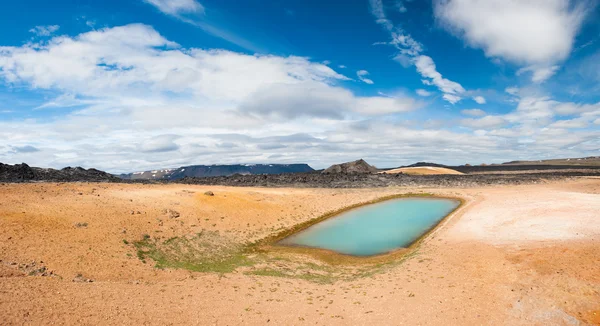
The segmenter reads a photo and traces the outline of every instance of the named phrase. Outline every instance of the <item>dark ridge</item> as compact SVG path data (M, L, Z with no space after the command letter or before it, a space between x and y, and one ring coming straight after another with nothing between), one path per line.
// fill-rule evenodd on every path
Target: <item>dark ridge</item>
M79 167L67 167L60 170L45 168L31 167L25 163L12 165L4 164L0 163L0 182L25 182L38 181L61 182L118 182L120 179L108 173L95 169L86 169Z
M310 172L314 171L309 165L305 164L239 164L235 165L200 165L186 166L175 169L165 169L123 174L118 177L129 180L176 180L188 177L200 177L223 176L228 176L236 174L278 174L293 173Z
M556 170L570 170L574 169L581 170L583 169L596 170L600 171L600 165L591 166L575 165L488 165L484 166L447 166L447 167L463 173L486 172L500 172L504 171L508 172L521 171L533 171Z
M413 164L405 166L403 167L421 167L425 166L436 167L440 167L447 168L448 166L446 165L434 163L426 162L418 162Z
M350 173L318 173L320 172L271 175L239 175L215 177L195 178L188 177L173 182L186 184L205 185L240 186L249 187L288 187L311 188L369 188L394 186L399 187L476 187L481 186L543 183L547 181L566 179L573 177L588 176L600 176L600 169L583 171L546 172L532 173L451 175L422 175L388 174Z
M100 170L68 167L60 170L31 167L26 164L7 165L0 163L0 182L110 182L133 183L175 183L207 185L275 187L334 188L358 188L395 186L396 187L465 187L495 185L541 183L551 180L567 179L572 177L587 176L600 176L600 166L583 167L549 165L539 166L530 165L524 166L472 166L450 167L468 174L462 175L418 175L363 173L353 173L343 169L347 173L321 173L320 171L276 174L235 174L227 176L197 177L185 177L173 180L123 180ZM360 166L371 170L372 166L360 161L351 167ZM502 173L504 171L513 173Z

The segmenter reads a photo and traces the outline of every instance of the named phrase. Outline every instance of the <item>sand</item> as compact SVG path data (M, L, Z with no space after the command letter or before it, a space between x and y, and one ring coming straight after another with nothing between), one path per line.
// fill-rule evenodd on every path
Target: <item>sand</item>
M340 190L332 189L277 189L175 185L69 184L0 184L0 312L3 324L143 324L262 325L267 323L276 325L419 324L490 324L499 325L600 324L600 179L582 178L577 180L546 184L462 189L415 189L397 188ZM465 198L466 203L424 241L414 254L373 274L324 284L299 278L255 275L247 271L261 267L285 268L299 262L315 263L315 273L322 273L321 263L310 256L296 255L275 258L225 274L192 272L180 269L157 269L152 262L142 263L131 243L147 234L160 239L190 235L203 231L219 232L223 239L241 243L262 238L330 211L383 196L418 191ZM164 210L177 211L180 217L172 217ZM46 277L36 271L41 266L46 268ZM214 191L215 197L203 195L206 190ZM350 267L328 266L327 270Z
M435 167L424 166L420 167L411 167L399 168L385 171L380 173L392 174L401 173L412 175L462 175L463 173L449 168Z

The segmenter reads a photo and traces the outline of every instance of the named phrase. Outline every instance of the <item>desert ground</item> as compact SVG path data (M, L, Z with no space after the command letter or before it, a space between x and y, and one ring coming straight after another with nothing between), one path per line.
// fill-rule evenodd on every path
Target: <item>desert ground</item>
M583 177L537 184L455 188L312 189L236 187L170 184L48 183L0 184L0 325L83 324L315 325L418 325L591 325L600 324L600 178ZM394 194L423 193L464 198L465 203L408 254L361 262L329 263L308 252L299 253L247 245L332 211Z

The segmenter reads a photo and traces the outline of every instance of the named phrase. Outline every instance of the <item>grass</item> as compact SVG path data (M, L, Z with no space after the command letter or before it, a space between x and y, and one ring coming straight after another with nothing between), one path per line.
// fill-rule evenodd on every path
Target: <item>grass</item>
M158 239L154 239L149 236L132 243L137 250L137 257L144 262L151 258L155 263L155 267L160 269L169 268L183 269L200 272L209 272L226 273L234 271L238 267L252 265L252 261L245 255L243 246L233 244L212 232L202 232L190 237L176 237L163 241Z

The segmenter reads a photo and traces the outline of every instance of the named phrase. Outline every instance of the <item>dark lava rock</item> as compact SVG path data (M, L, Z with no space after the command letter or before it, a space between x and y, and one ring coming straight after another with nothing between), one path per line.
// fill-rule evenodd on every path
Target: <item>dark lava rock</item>
M35 178L34 170L25 163L12 165L4 164L0 163L0 180L5 181L13 181L18 182L32 180Z
M444 168L447 167L446 165L434 163L428 162L419 162L415 163L404 167L422 167L426 166L433 167L440 167Z
M9 165L0 163L0 181L5 182L18 182L39 181L62 182L118 182L120 179L108 173L95 169L86 169L79 167L73 168L67 167L60 170L45 168L31 167L24 163L13 165Z
M369 174L365 173L359 174L337 173L323 174L318 172L271 175L247 175L193 178L186 178L176 181L170 181L174 183L205 185L242 186L253 187L288 187L311 188L368 188L393 186L398 187L442 187L476 187L494 185L523 184L542 183L547 181L594 175L600 177L600 168L594 172L569 171L560 172L512 174L432 175L382 174Z
M333 165L321 172L324 174L341 174L339 173L348 174L362 174L377 173L378 169L374 166L370 165L362 159L356 161Z

